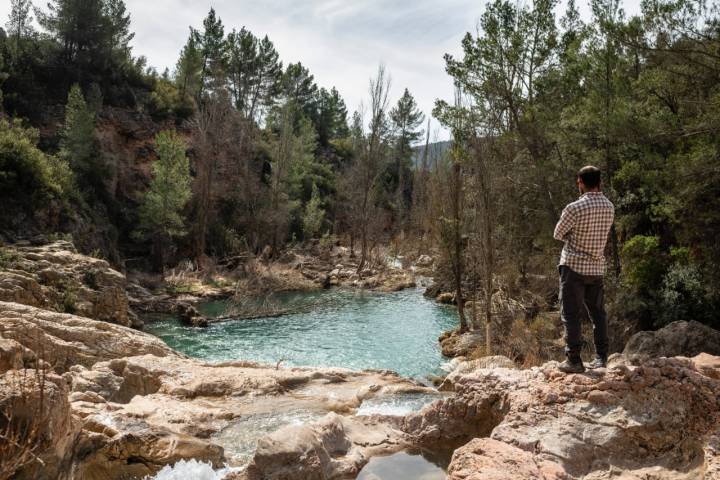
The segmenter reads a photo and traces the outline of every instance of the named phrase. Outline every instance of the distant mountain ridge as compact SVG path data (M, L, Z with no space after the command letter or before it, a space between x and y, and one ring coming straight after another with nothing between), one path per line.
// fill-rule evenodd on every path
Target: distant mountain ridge
M427 157L428 166L432 165L433 159L437 158L438 159L442 158L445 154L452 146L452 140L447 140L445 141L433 142L427 145L428 152ZM413 163L414 167L419 168L422 166L423 158L425 155L426 144L422 144L413 148Z

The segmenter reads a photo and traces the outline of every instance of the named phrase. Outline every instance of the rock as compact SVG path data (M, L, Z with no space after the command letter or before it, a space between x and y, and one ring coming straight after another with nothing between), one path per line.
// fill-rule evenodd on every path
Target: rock
M398 273L398 271L394 271L394 273L379 279L379 285L377 289L384 292L395 292L410 288L414 288L416 285L414 278L410 275L402 273Z
M439 294L435 297L436 302L443 304L454 304L455 302L455 295L452 293L448 292L444 292Z
M36 370L11 370L0 376L0 418L11 417L11 425L26 424L25 434L20 436L18 443L32 446L32 451L43 463L28 461L10 477L19 480L50 480L62 477L70 468L73 456L73 447L80 433L80 425L71 413L66 383L62 377ZM0 468L12 464L13 457L17 459L23 452L18 448L8 448L4 446L3 457L0 461Z
M104 434L85 430L77 448L85 455L76 469L77 478L127 479L132 478L145 478L156 473L165 465L171 465L183 459L194 459L212 464L216 468L220 468L223 463L224 453L222 447L209 442L186 435L180 435L163 429L149 428L140 421L136 421L133 429L126 433L117 433L111 437Z
M451 391L453 386L460 376L467 374L479 369L510 368L516 368L515 362L504 356L486 356L478 359L458 362L453 369L444 380L439 389L442 391Z
M629 479L652 478L675 479L702 478L702 471L714 461L704 457L712 448L705 440L716 429L720 418L720 383L713 374L706 374L718 360L705 357L700 359L663 358L644 361L638 366L622 366L602 372L591 372L581 375L566 375L557 371L555 361L529 370L501 369L479 369L456 379L454 384L455 396L436 402L418 413L405 417L400 428L409 435L413 444L430 447L487 436L495 442L475 442L455 453L450 468L449 479L465 478L458 473L476 467L488 475L467 478L513 478L493 475L519 468L531 468L534 462L540 470L527 478L582 478L586 479L625 478ZM514 452L514 447L526 453ZM695 366L704 365L705 371Z
M97 362L119 358L150 353L159 356L180 357L157 337L125 327L71 315L53 312L15 303L0 302L0 336L14 340L35 355L52 365L55 371L59 373L67 371L74 365L90 367Z
M24 349L21 344L13 340L7 339L0 337L0 374L1 374L14 369L18 370L23 368L23 353Z
M84 453L81 471L88 471L88 478L142 478L150 470L133 470L142 466L126 460L138 455L151 470L157 470L163 463L172 463L180 458L201 458L216 463L218 446L231 450L238 447L236 437L217 437L226 428L248 428L242 422L257 416L262 418L289 415L300 409L310 409L320 417L328 412L337 411L351 413L366 399L378 395L409 392L428 392L432 391L389 372L354 372L346 369L284 368L267 367L247 362L228 362L220 364L205 364L196 360L167 356L144 355L100 362L89 368L75 366L70 371L72 409L84 422L84 436L80 447ZM362 422L349 426L349 436L367 442L374 438L384 446L386 427L364 427ZM169 450L175 440L178 444L193 441L186 451ZM226 453L221 462L237 465L235 457ZM267 469L279 458L275 453L269 452ZM138 437L147 444L148 453L140 449ZM107 461L112 469L101 466Z
M227 480L322 480L334 478L354 478L372 456L387 455L398 451L407 446L402 433L386 425L374 423L371 419L367 424L363 419L342 416L332 413L312 425L286 427L259 440L256 453L246 471L226 477Z
M693 357L701 353L707 353L711 355L720 356L720 332L695 321L676 321L656 331L643 331L632 336L626 345L623 354L631 363L637 363L647 358L660 357L671 357L678 356Z
M510 480L523 479L552 480L571 479L558 464L549 460L538 462L531 453L506 443L487 438L473 440L454 452L448 472L448 480Z
M477 349L485 345L485 336L483 330L472 330L461 334L458 329L447 335L443 335L440 339L442 354L447 357L451 357L466 356Z
M57 241L43 246L20 246L8 247L13 256L12 268L0 272L0 301L13 302L60 312L70 313L125 326L133 326L133 317L126 292L126 279L122 274L112 269L107 261L79 254L71 243L64 241Z
M177 313L180 321L187 325L195 327L207 327L209 323L208 319L197 310L197 308L192 305L184 303L177 303Z
M434 262L433 258L428 255L421 255L415 260L415 265L419 267L427 268L432 266Z

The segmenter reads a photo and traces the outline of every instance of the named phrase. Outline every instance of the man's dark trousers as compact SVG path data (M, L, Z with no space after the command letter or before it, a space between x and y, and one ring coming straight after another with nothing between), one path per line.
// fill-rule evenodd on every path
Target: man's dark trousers
M582 344L581 325L581 320L583 316L583 309L587 309L594 326L594 342L597 355L606 358L608 353L608 332L607 317L604 307L604 293L603 276L592 276L579 274L566 266L560 266L560 291L561 317L565 328L566 354L570 360L579 361Z

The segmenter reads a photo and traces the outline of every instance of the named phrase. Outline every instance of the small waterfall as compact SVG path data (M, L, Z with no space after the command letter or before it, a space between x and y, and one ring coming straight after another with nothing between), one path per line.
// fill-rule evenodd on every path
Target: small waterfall
M146 477L146 480L222 480L228 473L240 470L231 468L214 469L211 464L192 459L190 460L181 460L171 466L167 465L153 477Z

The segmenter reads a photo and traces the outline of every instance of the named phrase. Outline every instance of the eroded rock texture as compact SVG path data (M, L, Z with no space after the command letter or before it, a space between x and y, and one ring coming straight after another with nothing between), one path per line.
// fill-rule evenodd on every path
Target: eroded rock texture
M28 246L8 248L9 261L7 267L0 270L0 301L14 302L58 312L69 313L121 325L138 327L142 325L136 315L130 310L126 290L126 277L110 267L107 261L79 254L72 243L64 241L58 241L42 246Z

